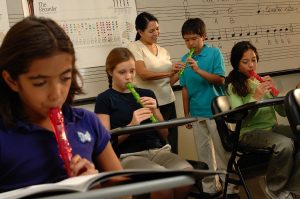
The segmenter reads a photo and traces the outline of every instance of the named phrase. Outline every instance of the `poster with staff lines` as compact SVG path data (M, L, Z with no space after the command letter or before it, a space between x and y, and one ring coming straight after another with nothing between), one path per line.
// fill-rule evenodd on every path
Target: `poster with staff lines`
M0 46L3 40L5 35L9 28L8 16L6 0L0 0Z
M87 98L96 96L100 92L108 88L107 76L105 70L105 61L108 54L112 48L116 47L127 46L130 41L134 40L136 34L134 22L136 17L136 5L134 0L48 0L33 0L34 15L39 16L49 17L58 22L70 37L74 45L77 59L76 64L83 77L85 95L78 98Z
M158 43L170 52L172 61L178 61L188 51L181 36L181 26L188 17L201 17L206 24L207 32L206 43L220 48L224 57L227 75L231 69L230 60L230 52L233 45L237 42L243 40L249 40L257 47L260 56L258 72L267 72L299 68L300 58L299 54L300 50L300 1L296 0L169 0L97 0L34 0L34 11L36 15L50 17L58 21L70 36L74 44L77 56L76 64L83 75L85 95L78 98L85 98L94 97L100 92L108 88L104 64L107 54L113 47L126 46L129 41L133 41L136 33L134 26L136 14L147 10L158 18L160 27L160 35Z
M159 0L145 1L136 0L137 12L148 11L157 17L159 21L161 32L159 40L159 44L168 49L174 61L178 61L188 50L185 46L181 34L181 26L187 18L200 17L205 22L207 30L207 43L220 48L224 57L227 71L227 75L232 68L230 64L230 53L231 49L236 42L243 40L250 40L258 49L260 57L258 72L266 72L299 68L300 56L299 57L300 45L300 1L294 0L181 0L163 1Z

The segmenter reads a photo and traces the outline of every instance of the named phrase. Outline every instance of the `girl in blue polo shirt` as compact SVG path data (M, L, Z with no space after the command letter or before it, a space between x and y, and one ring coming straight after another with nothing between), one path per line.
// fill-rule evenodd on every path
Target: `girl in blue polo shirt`
M74 95L82 93L77 81L79 74L75 66L75 54L72 42L61 27L50 19L33 17L28 17L13 26L6 35L0 48L0 147L0 192L36 184L56 182L68 177L62 160L59 155L57 144L48 114L50 108L59 107L63 111L67 136L73 151L73 157L70 162L71 176L92 174L100 171L118 170L122 169L109 141L110 136L106 129L102 126L95 114L82 109L72 108L71 105Z

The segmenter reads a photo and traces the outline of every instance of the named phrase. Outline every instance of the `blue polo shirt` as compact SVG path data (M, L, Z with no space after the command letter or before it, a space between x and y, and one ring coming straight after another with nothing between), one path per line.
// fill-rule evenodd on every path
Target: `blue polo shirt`
M216 86L210 83L199 75L194 72L188 65L185 69L183 74L180 79L180 85L186 87L188 92L189 102L189 111L191 116L206 117L212 117L211 106L211 102L213 98L220 95L224 95L224 86ZM214 47L211 47L205 43L202 49L199 54L191 56L193 59L198 62L198 67L210 73L225 77L225 66L223 57L219 49ZM186 62L187 54L182 57L182 62Z
M67 176L62 159L60 158L56 140L53 132L32 124L22 121L18 121L13 129L6 129L0 122L0 192L6 191L22 187L36 184L56 182L66 178ZM78 154L92 162L104 149L110 139L110 135L105 128L101 125L99 120L95 114L83 109L72 108L68 106L62 109L63 111L66 131L68 139L72 148L73 155Z

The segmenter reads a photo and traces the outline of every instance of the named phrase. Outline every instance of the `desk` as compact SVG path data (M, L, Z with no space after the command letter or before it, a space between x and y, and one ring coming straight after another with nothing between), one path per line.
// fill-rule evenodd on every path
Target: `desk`
M125 184L102 188L88 191L89 192L81 192L73 193L58 195L47 197L42 197L45 199L55 199L59 198L68 199L77 199L81 198L88 199L95 199L106 198L104 199L117 198L132 195L137 195L162 190L170 189L183 186L191 185L195 183L195 179L201 178L206 176L215 175L219 174L226 175L226 171L192 170L150 170L144 169L146 170L141 170L140 169L141 173L136 173L137 181L130 182Z
M117 136L130 133L141 133L145 132L143 130L157 129L162 128L167 128L175 126L179 126L197 121L202 119L204 118L190 117L188 118L178 118L166 121L164 121L153 123L144 124L132 126L122 127L116 128L111 130L110 132L112 135L113 136Z
M48 197L43 198L46 199L59 199L57 198L66 199L101 199L101 198L105 199L109 199L122 197L130 195L136 195L156 191L178 187L186 185L191 185L195 183L195 179L193 177L185 175L171 177L160 179L141 182L122 185L104 188L93 190L87 192L83 192L59 195Z
M277 97L270 99L260 100L262 101L251 102L240 106L233 109L216 114L211 117L211 119L214 119L219 117L228 115L230 117L235 117L236 114L244 113L248 113L248 111L255 108L259 108L268 106L284 104L284 100L285 98L284 96L282 97Z

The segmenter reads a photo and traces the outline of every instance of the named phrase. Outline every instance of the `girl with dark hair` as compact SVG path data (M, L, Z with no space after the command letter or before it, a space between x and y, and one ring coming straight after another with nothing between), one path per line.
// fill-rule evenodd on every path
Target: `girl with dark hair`
M232 48L230 61L233 68L226 79L227 86L230 82L231 83L235 92L237 92L238 95L243 96L247 95L249 92L246 79L247 81L249 74L248 76L241 72L239 70L240 63L243 56L246 51L251 50L255 55L256 56L252 59L255 59L257 63L259 60L259 56L256 47L253 46L250 42L244 41L245 42L240 42L238 43Z
M299 194L300 186L299 180L300 178L300 158L299 147L290 127L291 126L278 125L275 111L284 117L285 114L283 105L265 107L250 111L247 118L245 118L242 124L240 143L247 146L257 148L273 148L273 154L270 160L266 175L266 184L265 191L268 197L273 199L282 198L290 199L294 198L292 193ZM250 76L251 72L257 70L258 55L257 50L249 41L242 41L235 44L231 52L231 56L230 60L233 68L226 80L226 90L232 108L234 108L250 102L273 98L272 89L274 85L272 78L269 76L262 77L263 81L261 82Z
M127 126L138 125L142 123L147 123L152 122L148 119L153 115L159 122L164 120L158 108L155 95L151 90L139 88L135 88L136 92L141 96L140 100L143 106L138 103L126 86L127 83L132 83L135 73L135 60L133 54L126 48L114 48L109 54L106 60L106 71L111 82L111 88L98 95L96 100L95 111L102 123L108 130ZM146 132L134 134L127 134L118 137L117 145L115 149L120 156L121 163L124 169L137 169L141 168L158 169L191 169L192 167L188 162L170 151L170 145L165 143L168 133L167 129L151 129ZM189 187L182 187L174 190L158 192L152 193L152 198L184 198L189 191Z
M72 108L71 104L75 95L82 93L77 81L80 76L75 66L75 54L72 42L62 28L52 20L47 18L27 17L13 26L7 33L0 48L0 152L0 192L36 184L56 182L68 177L62 160L59 155L57 143L48 114L51 108L60 108L63 113L67 137L69 141L74 155L70 162L71 176L85 175L97 173L98 169L102 171L118 170L122 169L118 159L114 152L110 143L110 135L104 127L100 124L99 120L95 114L82 109Z
M135 26L137 32L136 41L129 44L128 47L134 55L136 60L136 76L134 82L138 87L152 90L155 94L158 102L159 108L165 120L177 118L175 106L175 96L171 86L178 81L178 71L183 67L183 63L171 63L169 52L164 48L158 45L157 42L160 32L158 21L156 17L151 14L146 12L142 12L136 17ZM168 140L174 153L178 153L178 131L176 126L169 129Z

